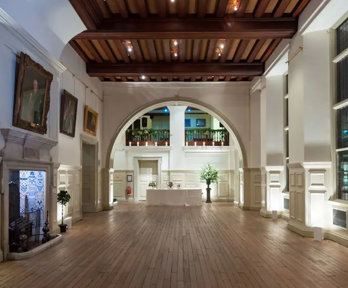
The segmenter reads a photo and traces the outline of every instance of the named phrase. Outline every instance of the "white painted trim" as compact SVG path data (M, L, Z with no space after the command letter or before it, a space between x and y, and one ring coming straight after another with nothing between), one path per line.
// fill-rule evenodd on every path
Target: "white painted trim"
M348 151L348 147L344 147L346 148L341 148L334 150L337 152L339 152Z
M184 146L183 149L185 153L225 153L230 153L231 151L230 146L217 146L219 147L213 146Z
M348 56L348 48L347 48L339 54L335 57L334 56L333 63L335 63L336 64L342 60L346 57Z
M119 87L136 88L144 88L142 87L151 88L164 87L169 89L173 89L184 88L190 87L190 88L206 86L219 87L236 87L243 86L250 87L250 81L246 81L242 82L103 82L103 88L115 88Z
M17 24L15 20L10 16L0 7L0 23L10 34L14 36L27 47L36 52L38 58L42 59L43 62L48 63L59 73L63 73L67 68L55 58L49 54L47 50L43 48L41 44L32 37L27 31ZM8 46L16 55L17 47L13 47Z
M348 98L346 99L345 99L335 104L333 107L334 110L338 110L347 106L348 106Z

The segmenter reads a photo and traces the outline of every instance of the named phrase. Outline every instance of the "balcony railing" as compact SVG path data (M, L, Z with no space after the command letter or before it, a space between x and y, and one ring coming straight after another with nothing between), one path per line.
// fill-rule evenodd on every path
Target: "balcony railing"
M228 146L229 144L229 134L227 130L225 129L220 129L216 130L210 129L189 129L185 130L185 145L188 146Z
M170 131L166 129L130 129L126 131L126 141L125 145L128 146L169 146L170 144L169 140L170 138Z

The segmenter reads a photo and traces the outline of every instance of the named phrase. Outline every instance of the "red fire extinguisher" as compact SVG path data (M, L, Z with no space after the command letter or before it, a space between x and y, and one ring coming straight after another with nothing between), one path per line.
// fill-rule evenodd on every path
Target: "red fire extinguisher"
M127 195L131 195L132 193L131 187L129 185L127 188Z

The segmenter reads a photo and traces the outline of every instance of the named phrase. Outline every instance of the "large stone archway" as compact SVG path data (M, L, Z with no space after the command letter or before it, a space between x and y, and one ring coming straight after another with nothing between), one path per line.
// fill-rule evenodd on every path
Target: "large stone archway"
M115 142L117 136L124 132L136 118L160 105L188 105L206 111L221 121L229 131L236 146L240 154L241 164L240 162L241 184L243 185L243 170L248 167L248 161L247 157L248 145L247 141L248 133L245 133L248 125L244 128L238 122L236 126L232 118L226 112L219 108L225 106L221 101L214 106L214 99L206 102L204 98L181 96L183 91L174 91L169 88L177 89L172 84L166 85L169 86L168 93L164 94L168 97L159 97L155 100L152 94L154 87L147 86L148 97L141 99L141 104L136 101L129 101L129 103L121 103L121 107L117 107L117 96L113 99L108 99L108 97L114 98L109 94L107 86L104 101L104 108L103 153L103 182L104 184L103 205L105 209L112 207L112 192L110 188L110 173L112 173ZM231 98L237 98L230 102L235 102L236 107L230 105L234 103L228 103L228 106L233 108L243 108L242 113L245 117L246 122L249 118L249 110L248 93L249 83L233 85L229 84L219 85L220 83L216 83L217 85L209 85L209 89L215 90L214 87L218 87L217 94L221 88L229 89L237 88L237 95L232 95ZM131 87L137 89L143 85L127 85L127 90ZM115 115L119 110L121 114L127 114L121 119L117 119L121 115ZM241 106L241 97L243 97L244 102ZM241 197L244 201L244 192ZM167 94L173 94L170 98ZM111 126L113 131L108 130ZM152 101L147 101L150 97ZM243 186L240 190L245 190ZM115 107L114 111L110 108Z

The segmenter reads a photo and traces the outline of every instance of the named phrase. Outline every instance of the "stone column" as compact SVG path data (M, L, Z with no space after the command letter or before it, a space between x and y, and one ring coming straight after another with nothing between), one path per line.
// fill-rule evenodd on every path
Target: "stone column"
M268 217L272 215L272 211L277 211L278 215L282 213L283 209L282 201L283 197L282 193L283 189L283 175L285 155L284 154L284 80L284 76L281 74L278 75L268 76L265 79L265 85L262 90L261 95L261 113L262 117L261 126L262 142L261 149L263 173L262 174L263 183L262 187L263 191L262 196L262 207L260 212L262 216Z
M329 218L329 205L328 200L332 193L331 178L332 161L331 156L331 113L331 93L330 72L331 68L330 37L329 33L323 30L304 34L298 41L298 46L293 46L289 53L290 62L289 67L289 134L290 148L289 152L290 190L290 212L289 229L304 235L309 236L313 234L312 227L325 227Z
M169 170L182 170L185 166L185 156L183 148L185 144L185 113L187 106L168 106L170 113L170 144L171 148L170 155L170 164Z

